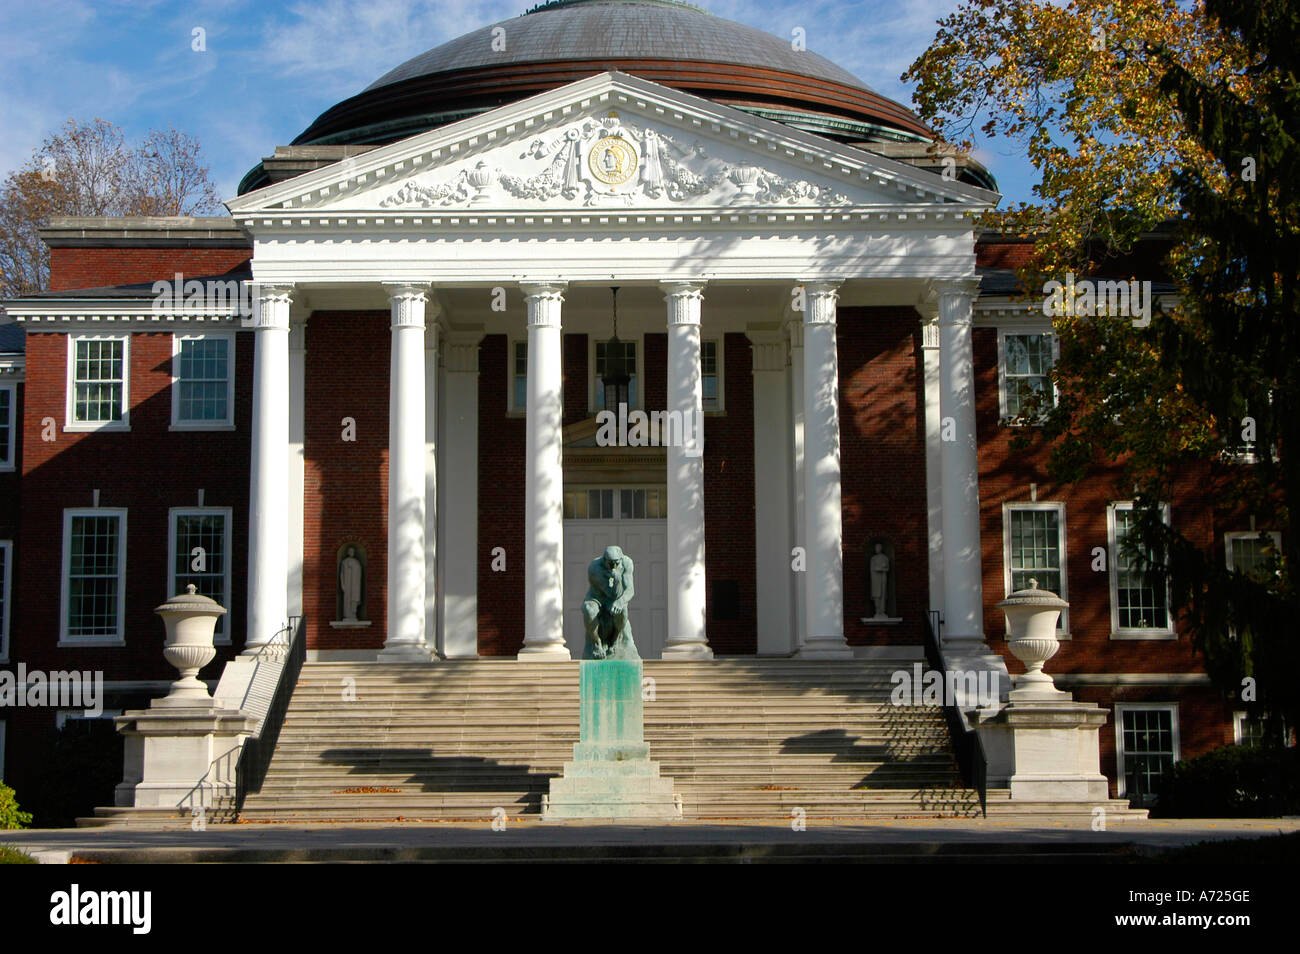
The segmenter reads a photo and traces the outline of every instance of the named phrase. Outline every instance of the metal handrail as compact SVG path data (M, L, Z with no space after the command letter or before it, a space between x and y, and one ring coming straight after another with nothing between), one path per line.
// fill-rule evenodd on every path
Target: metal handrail
M291 698L297 683L306 654L305 616L290 617L285 628L276 633L276 637L287 632L287 645L274 639L259 650L254 658L261 659L274 653L285 652L284 664L258 734L245 739L236 768L236 788L235 813L242 811L247 794L259 791L265 778Z
M987 817L987 760L978 732L970 726L956 700L945 700L944 713L955 753L965 783L977 792L983 817ZM925 653L927 664L943 676L943 684L947 686L946 668L939 640L941 621L938 611L931 610L927 616L925 631Z

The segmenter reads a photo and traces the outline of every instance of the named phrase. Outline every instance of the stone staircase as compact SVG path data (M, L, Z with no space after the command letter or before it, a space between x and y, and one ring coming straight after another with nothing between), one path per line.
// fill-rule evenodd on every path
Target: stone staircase
M537 815L551 778L560 774L578 733L576 664L481 660L405 666L349 663L308 663L303 670L262 789L248 797L240 820L248 822L348 822L470 820ZM978 817L978 797L961 783L940 709L933 707L898 707L889 705L891 663L720 659L706 662L645 662L654 695L645 703L645 735L662 773L675 779L686 819L792 819L800 810L808 819L883 817ZM990 795L990 815L1014 810L1005 795ZM1062 805L1016 806L1014 812L1062 813Z

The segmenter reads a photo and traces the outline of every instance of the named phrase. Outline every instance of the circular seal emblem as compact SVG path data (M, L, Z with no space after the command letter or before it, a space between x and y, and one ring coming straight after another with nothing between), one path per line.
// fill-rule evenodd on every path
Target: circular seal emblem
M638 161L636 150L630 142L618 136L608 136L596 142L589 154L589 167L594 177L604 184L614 186L623 184L630 180L636 172Z

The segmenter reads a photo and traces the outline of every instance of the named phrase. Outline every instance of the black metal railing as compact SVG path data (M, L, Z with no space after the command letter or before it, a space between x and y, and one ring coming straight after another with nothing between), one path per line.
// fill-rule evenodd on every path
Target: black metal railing
M956 700L945 698L944 713L957 760L965 783L978 794L982 815L987 816L987 763L985 753L978 732L970 726ZM940 631L941 623L938 611L929 611L926 622L925 655L928 666L942 675L945 688L949 684L940 643Z
M255 657L259 660L284 652L284 662L259 732L245 741L236 767L236 796L235 813L242 811L247 795L260 790L271 761L291 698L297 683L306 654L305 616L290 617L286 627L276 635L285 634L288 643L272 641L262 648Z

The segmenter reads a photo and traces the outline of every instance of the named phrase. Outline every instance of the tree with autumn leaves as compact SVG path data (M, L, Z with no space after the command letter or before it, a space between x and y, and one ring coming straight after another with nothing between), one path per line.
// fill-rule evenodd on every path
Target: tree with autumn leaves
M43 141L23 167L9 174L0 185L0 298L16 297L45 289L48 282L48 251L38 232L54 216L144 215L151 216L202 214L220 209L219 199L196 139L172 128L150 131L138 144L129 144L121 128L100 118L85 122L70 121Z
M1020 441L1048 445L1051 476L1066 481L1086 480L1098 460L1120 464L1116 496L1135 498L1136 522L1127 553L1170 589L1172 605L1213 678L1254 713L1267 716L1270 736L1300 724L1300 608L1294 575L1300 553L1287 502L1300 498L1300 280L1300 85L1300 9L1290 0L1070 0L964 0L903 78L915 82L917 109L943 139L972 149L975 132L1021 144L1040 176L1033 200L990 214L988 227L1033 237L1034 257L1019 273L1028 297L1039 302L1044 281L1114 269L1144 236L1166 229L1172 241L1165 267L1177 290L1176 303L1159 310L1147 328L1121 318L1061 315L1052 319L1061 354L1053 375L1059 396L1054 406L1028 408L1026 420L1043 420ZM1160 505L1188 473L1205 474L1222 496L1217 503L1281 533L1281 549L1261 535L1265 562L1244 573L1164 521Z

